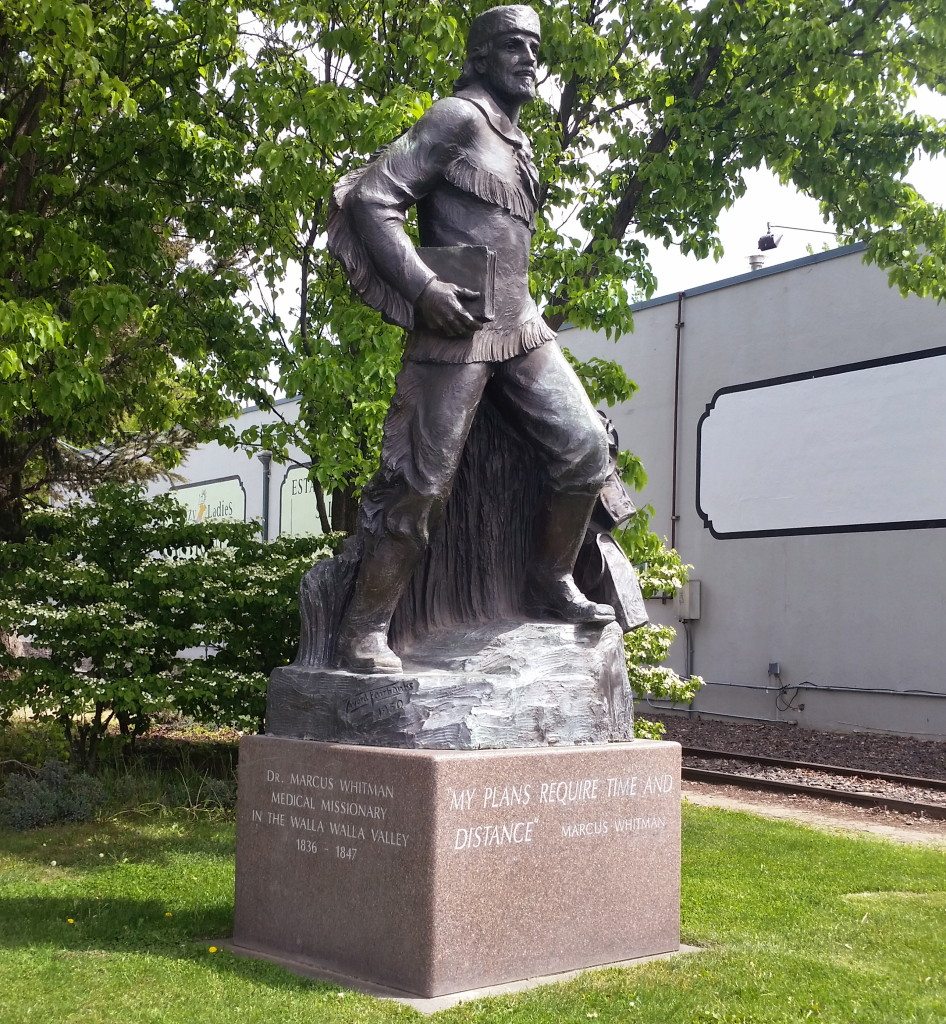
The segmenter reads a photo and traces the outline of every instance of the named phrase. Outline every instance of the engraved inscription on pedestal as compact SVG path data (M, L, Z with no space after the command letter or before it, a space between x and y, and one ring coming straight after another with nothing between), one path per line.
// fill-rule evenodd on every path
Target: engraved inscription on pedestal
M270 796L268 804L249 808L251 823L291 832L294 840L294 849L299 852L353 862L365 844L396 847L407 847L410 833L398 831L388 816L395 791L393 786L385 782L314 774L303 771L280 772L265 768L265 780Z
M496 782L478 787L446 788L439 808L453 837L449 851L481 851L534 843L549 845L565 840L625 839L666 829L680 795L672 775L665 773L646 776L631 775L587 778L554 778L539 782ZM381 780L312 774L303 770L286 772L265 769L264 801L248 809L250 824L289 832L293 838L292 848L299 852L354 862L366 845L406 848L411 838L410 832L400 830L396 812L391 815L395 786ZM635 806L640 798L667 800L666 813L637 814ZM428 839L431 831L425 828L422 839Z
M654 813L643 816L635 813L634 803L637 797L667 796L668 800L680 799L672 775L663 775L549 780L541 782L537 789L530 783L511 783L449 791L449 810L457 818L453 850L473 850L553 840L604 840L608 837L628 837L632 834L665 830L670 818ZM516 819L517 809L531 810L533 817Z

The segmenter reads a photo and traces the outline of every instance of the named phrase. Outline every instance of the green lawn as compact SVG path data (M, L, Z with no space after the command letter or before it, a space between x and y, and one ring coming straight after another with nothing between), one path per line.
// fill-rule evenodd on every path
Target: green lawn
M625 970L593 972L574 982L459 1006L436 1017L442 1022L646 1022L650 1024L769 1024L807 1021L945 1024L946 1020L946 852L838 836L731 812L689 807L685 811L683 924L685 941L705 947L702 953ZM184 1024L276 1024L423 1020L407 1008L298 979L276 968L209 951L207 937L228 933L232 904L233 826L192 817L128 818L105 825L49 828L35 833L0 836L0 1024L35 1021L43 1024L169 1022Z

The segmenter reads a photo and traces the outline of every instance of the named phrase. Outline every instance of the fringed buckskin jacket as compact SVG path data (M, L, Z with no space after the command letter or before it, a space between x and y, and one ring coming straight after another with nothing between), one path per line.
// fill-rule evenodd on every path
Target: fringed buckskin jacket
M343 265L356 292L387 320L409 331L406 354L410 360L449 363L495 362L518 356L556 337L542 320L528 288L528 262L538 196L538 177L528 140L481 87L475 85L436 102L410 130L374 155L366 166L344 176L336 186L328 220L328 248ZM417 205L419 234L422 246L486 245L496 253L495 319L466 338L447 338L414 322L414 303L435 275L420 259L403 228L408 209Z

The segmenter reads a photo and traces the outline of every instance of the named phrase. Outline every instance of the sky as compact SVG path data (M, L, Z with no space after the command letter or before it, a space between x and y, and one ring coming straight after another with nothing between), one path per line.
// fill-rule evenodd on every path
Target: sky
M655 295L665 295L748 272L750 254L758 252L758 239L766 230L767 223L830 231L833 225L824 224L816 201L801 194L793 186L783 186L767 168L748 173L746 194L720 216L720 235L725 251L722 261L683 256L675 246L667 249L655 242L650 252L658 283ZM809 246L819 252L826 242L833 248L835 241L830 235L791 230L774 230L775 237L783 236L779 246L765 254L765 266L772 266L807 255ZM946 158L918 160L907 178L926 198L946 207ZM918 112L946 119L946 97L925 89L910 106Z

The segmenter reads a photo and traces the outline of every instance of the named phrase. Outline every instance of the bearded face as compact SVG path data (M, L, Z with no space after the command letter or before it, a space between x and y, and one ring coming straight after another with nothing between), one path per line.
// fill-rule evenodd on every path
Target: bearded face
M537 36L524 32L508 32L492 40L480 68L487 85L496 96L519 104L531 101L536 94L538 55L540 42Z

